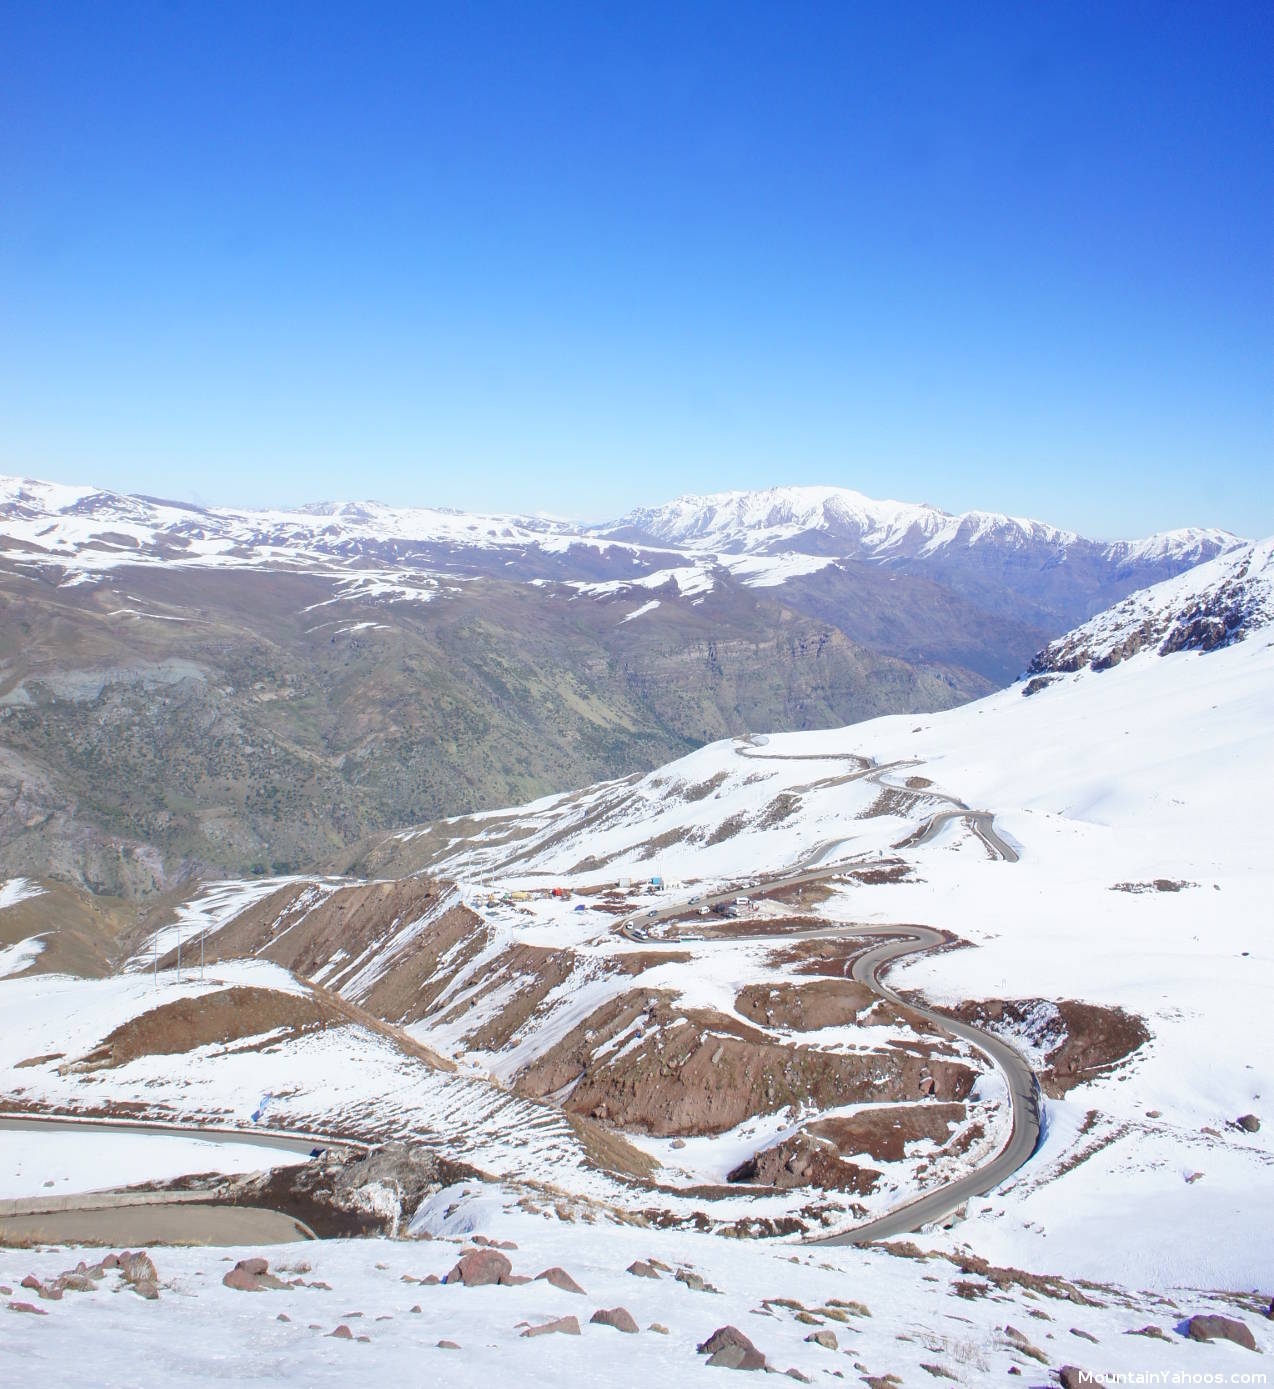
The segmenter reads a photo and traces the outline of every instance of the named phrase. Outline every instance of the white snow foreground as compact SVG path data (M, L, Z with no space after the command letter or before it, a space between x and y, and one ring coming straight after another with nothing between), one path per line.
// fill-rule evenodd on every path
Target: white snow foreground
M257 1385L444 1384L481 1389L500 1383L678 1389L702 1373L706 1358L695 1349L722 1326L737 1326L778 1371L795 1370L808 1381L876 1379L872 1383L982 1385L1001 1382L1013 1368L1031 1385L1066 1364L1103 1372L1238 1376L1262 1369L1264 1359L1230 1342L1195 1343L1176 1330L1190 1314L1214 1313L1244 1321L1268 1355L1274 1339L1254 1309L1203 1293L1167 1298L1059 1283L998 1285L941 1258L922 1261L878 1251L797 1249L611 1224L568 1223L515 1201L499 1188L470 1185L441 1192L428 1213L431 1242L359 1240L229 1249L151 1248L159 1281L158 1298L144 1301L112 1272L93 1290L46 1301L18 1284L30 1274L47 1284L82 1258L91 1265L104 1250L0 1250L0 1281L36 1314L0 1310L5 1358L34 1383L50 1386L135 1383L138 1373L173 1389L201 1389L211 1381ZM421 1285L450 1271L473 1232L518 1246L505 1252L515 1275L533 1280L520 1286ZM301 1285L279 1291L241 1292L222 1285L237 1258L267 1256L272 1273ZM630 1335L590 1320L596 1310L627 1309L639 1330ZM564 1269L583 1293L560 1289L535 1275L553 1267ZM572 1317L580 1330L525 1337L524 1331ZM654 1259L667 1270L642 1278L626 1271L631 1264ZM713 1291L697 1291L674 1274L698 1275Z

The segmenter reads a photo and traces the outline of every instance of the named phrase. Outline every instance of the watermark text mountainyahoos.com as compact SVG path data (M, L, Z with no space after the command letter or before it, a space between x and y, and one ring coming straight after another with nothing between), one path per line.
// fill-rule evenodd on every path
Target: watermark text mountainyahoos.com
M1154 1371L1086 1371L1079 1382L1084 1385L1101 1386L1217 1386L1264 1385L1270 1383L1266 1371L1238 1372L1215 1372L1164 1370Z

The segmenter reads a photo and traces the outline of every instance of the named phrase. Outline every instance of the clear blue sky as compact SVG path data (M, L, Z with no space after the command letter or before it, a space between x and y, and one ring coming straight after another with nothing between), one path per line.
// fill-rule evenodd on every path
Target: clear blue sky
M1274 532L1274 4L1243 4L705 4L44 4L6 0L0 12L0 470L224 503L259 504L337 496L602 517L683 492L828 481L883 495L1032 514L1102 536L1204 522L1251 534Z

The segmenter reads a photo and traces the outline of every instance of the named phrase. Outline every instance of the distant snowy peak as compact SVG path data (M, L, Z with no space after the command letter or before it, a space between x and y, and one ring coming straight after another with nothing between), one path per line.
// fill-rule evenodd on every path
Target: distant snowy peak
M1151 646L1163 655L1190 650L1208 652L1241 640L1274 624L1274 537L1235 548L1177 576L1137 592L1046 647L1033 659L1027 675L1037 677L1090 669L1101 672Z
M730 553L770 553L793 550L885 560L933 558L943 553L987 546L1007 550L1036 549L1062 555L1081 546L1115 565L1157 563L1196 564L1242 542L1225 531L1197 528L1170 531L1134 541L1095 542L1042 522L994 512L972 511L953 516L931 505L872 499L852 489L833 487L781 487L763 490L685 496L658 507L639 509L597 530L612 537Z

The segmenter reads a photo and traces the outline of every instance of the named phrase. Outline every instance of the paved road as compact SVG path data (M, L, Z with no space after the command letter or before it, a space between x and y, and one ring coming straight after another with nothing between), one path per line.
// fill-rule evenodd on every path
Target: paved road
M59 1244L163 1245L188 1244L225 1246L279 1244L317 1238L304 1224L276 1210L190 1202L157 1202L146 1204L0 1216L0 1242L5 1237Z
M0 1131L29 1132L63 1131L83 1133L87 1130L128 1135L151 1135L189 1137L220 1145L245 1145L307 1155L316 1147L349 1147L363 1149L368 1145L345 1141L335 1142L317 1135L259 1127L250 1129L206 1127L157 1121L123 1121L86 1116L19 1114L0 1114Z
M0 1200L0 1236L58 1243L189 1244L276 1244L316 1238L314 1232L301 1221L273 1209L216 1204L215 1193L129 1190L96 1191ZM0 1115L0 1132L56 1132L81 1136L102 1133L193 1138L218 1146L248 1146L263 1150L262 1168L270 1166L268 1152L307 1156L315 1147L364 1149L364 1144L329 1141L315 1135L267 1130L214 1129L180 1124L37 1115Z
M808 1241L821 1244L859 1244L909 1233L949 1215L973 1197L985 1194L1014 1173L1033 1154L1040 1135L1039 1084L1025 1059L1012 1046L997 1037L901 998L879 976L902 957L946 943L943 934L925 926L843 924L797 932L727 937L732 940L788 942L796 939L880 936L889 938L854 959L852 977L885 999L918 1012L943 1031L966 1041L981 1050L1003 1074L1010 1097L1012 1117L1011 1135L999 1153L976 1170L878 1218L852 1229ZM902 845L913 847L928 841L952 818L965 819L988 847L1005 862L1018 862L1018 853L995 832L991 812L970 810L954 798L925 790L915 794L935 797L958 807L935 815ZM843 863L837 867L810 868L741 885L699 898L694 908L731 901L743 891L756 894L821 882L846 870ZM684 901L624 919L616 928L629 940L644 941L643 932L659 921L685 916L691 905ZM863 770L845 779L876 779L899 763ZM821 857L840 841L832 841L814 851Z
M887 1239L944 1218L973 1197L984 1195L1011 1175L1033 1154L1040 1135L1039 1094L1037 1079L1024 1058L1008 1043L979 1029L903 1000L880 977L881 970L905 955L931 948L943 942L941 934L928 928L907 927L905 936L887 941L855 958L852 977L888 1000L914 1009L946 1032L967 1041L989 1056L1002 1072L1008 1086L1013 1122L1008 1142L993 1159L965 1177L937 1189L866 1224L811 1242L827 1244L855 1244Z
M932 840L949 821L956 819L964 819L973 831L998 857L1007 862L1015 863L1020 860L1016 850L1002 838L994 828L992 812L961 809L939 812L933 816L914 834L894 847L916 847Z

